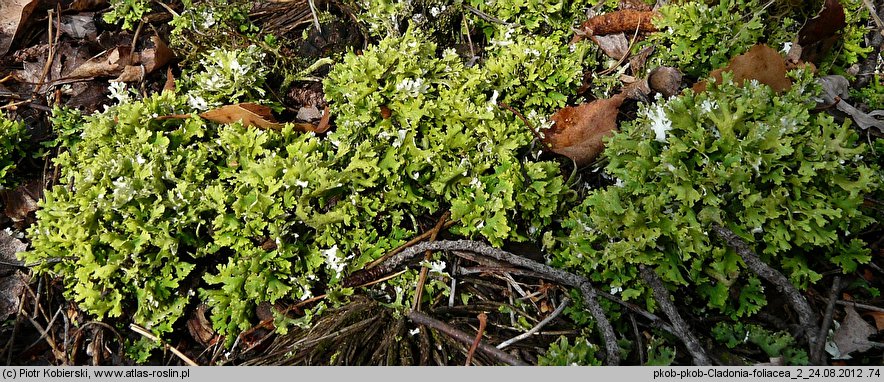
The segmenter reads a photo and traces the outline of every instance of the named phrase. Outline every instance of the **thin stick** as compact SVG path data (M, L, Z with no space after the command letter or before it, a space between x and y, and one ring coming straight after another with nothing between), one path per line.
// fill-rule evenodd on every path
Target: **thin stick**
M26 292L24 290L20 293L19 300L19 305L18 310L12 332L8 341L5 347L7 352L7 356L6 365L9 366L11 365L12 357L12 350L17 333L19 329L20 324L24 309L24 300Z
M712 364L704 349L692 332L686 321L682 318L674 304L668 291L659 277L654 271L644 265L639 265L640 272L643 279L652 289L654 298L670 320L678 336L682 341L693 358L694 366L707 366Z
M838 300L836 303L843 306L851 306L853 307L871 311L880 312L884 313L884 308L874 306L865 304L858 303L851 301Z
M468 352L465 364L465 366L470 366L475 352L478 346L481 342L482 337L484 333L487 323L487 315L484 311L478 315L479 325L476 336Z
M166 344L157 337L151 333L146 329L136 324L130 324L130 329L150 340L157 342L161 344L179 358L183 361L190 366L199 366L199 365L181 352L176 348L168 344Z
M881 19L876 12L875 7L870 0L863 0L864 5L868 8L870 15L874 21L881 35L884 35L884 23Z
M474 338L468 334L453 327L441 321L435 319L421 312L411 311L407 315L411 320L417 324L426 326L436 330L464 344L471 344ZM515 366L528 366L525 362L512 355L480 341L476 348L479 350L503 363Z
M412 305L414 309L419 311L425 284L429 269L425 266L422 266L416 288ZM435 241L438 234L441 230L443 225L448 219L450 215L450 211L446 211L440 218L433 229L429 241ZM425 253L424 260L428 262L432 257L432 251L426 251Z
M525 339L535 334L560 314L562 313L565 308L570 302L570 298L565 297L556 309L544 319L528 331L503 342L496 346L499 349L503 349L517 342Z
M814 329L817 321L817 316L807 301L783 274L763 262L754 252L745 241L729 229L714 224L711 229L732 248L737 252L746 264L754 273L775 285L780 292L786 297L797 314L800 325L806 333L811 349L815 348L817 340L817 334Z
M544 140L542 135L527 119L523 114L514 108L504 102L500 102L498 105L503 108L506 109L514 114L523 121L535 137L548 151L553 152L553 147L549 143Z
M481 11L476 8L469 5L464 4L463 7L472 13L484 20L489 22L494 23L500 24L508 26L514 25L513 23L507 22L499 19Z
M608 365L619 365L619 347L615 333L603 310L599 304L596 291L588 280L582 277L490 246L481 242L466 240L450 240L448 241L422 242L406 249L392 257L386 262L377 267L381 269L393 269L405 261L426 250L435 250L452 251L457 250L468 251L544 274L546 279L557 282L577 288L581 291L587 309L594 317L604 339Z
M826 338L831 324L834 312L834 307L837 300L837 296L841 289L841 280L840 276L834 276L833 283L829 294L829 298L824 316L816 338ZM825 341L818 341L815 347L811 349L811 363L816 364L822 364L824 355Z
M43 329L32 317L26 316L34 328L36 328L41 335L41 338L45 338L46 342L50 347L53 353L57 360L64 360L65 358L64 354L59 350L57 345L50 335L48 334L47 330Z
M43 86L52 64L57 43L60 36L59 34L60 30L60 14L56 18L59 22L59 26L55 28L55 35L53 38L53 18L54 10L48 10L48 31L47 35L49 47L47 62L45 63L39 80L33 92L35 94L37 94Z
M391 251L387 254L375 260L367 265L364 269L371 269L375 267L381 263L405 249L417 243L426 239L432 235L432 230L424 233L414 238L408 242L397 248ZM447 229L456 223L455 221L449 221L444 224L443 229Z

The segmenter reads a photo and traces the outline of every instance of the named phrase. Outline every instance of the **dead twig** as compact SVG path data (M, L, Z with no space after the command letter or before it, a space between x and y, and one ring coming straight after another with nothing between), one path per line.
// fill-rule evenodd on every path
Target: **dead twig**
M146 329L136 324L130 324L130 329L150 340L160 343L162 346L171 352L184 362L190 366L199 366L198 364L178 350L178 349L170 345L165 343Z
M424 289L424 287L429 270L427 266L422 266L419 276L414 296L413 305L412 303L413 309L420 311L420 306ZM439 220L431 232L430 241L435 241L438 234L441 230L443 225L448 219L450 215L450 211L446 211ZM425 252L424 260L427 261L431 260L432 254L431 250Z
M426 326L436 330L464 344L472 344L474 340L472 336L449 325L441 321L435 319L421 312L412 311L407 314L408 318L417 324ZM480 341L477 346L477 349L503 363L515 366L528 366L525 362L512 355Z
M800 326L805 330L811 350L817 347L817 334L814 328L816 328L817 316L808 302L783 274L764 263L742 238L732 231L719 225L713 225L712 230L733 249L737 252L744 262L755 274L773 284L788 300L790 304L797 314Z
M852 301L838 300L836 303L843 306L849 306L870 311L880 312L884 313L884 308L879 307L865 304L857 303Z
M471 363L476 350L480 343L486 327L487 323L487 315L485 312L481 312L477 317L479 321L479 327L477 331L477 334L468 352L465 364L465 366L470 366Z
M527 119L523 114L511 106L503 102L498 103L499 107L503 108L511 112L516 115L519 119L523 121L535 137L544 147L548 151L553 152L553 147L549 143L544 140L542 135L540 131L536 130L534 126Z
M375 268L378 265L384 262L393 256L405 249L432 236L433 231L430 230L414 238L401 246L396 248L380 258L377 259L368 264L365 268L366 270ZM455 221L450 221L450 220L443 225L443 229L447 229L456 223Z
M463 4L463 8L474 14L480 18L486 21L491 23L495 23L507 26L511 26L515 24L508 22L499 19L481 11L476 8L469 5Z
M641 316L650 321L652 326L672 334L675 334L674 329L660 317L641 308L634 304L625 301L613 295L603 291L597 291L598 295L627 309L632 312Z
M864 4L869 10L869 12L878 27L868 32L866 38L872 50L860 64L860 70L856 80L853 85L854 89L859 89L867 86L876 72L879 62L879 57L881 52L882 44L884 44L884 27L881 20L884 16L884 6L880 6L876 10L874 5L868 0L863 0Z
M556 309L549 315L536 325L526 332L503 342L496 346L498 349L502 349L524 339L525 339L533 335L558 316L565 308L571 300L567 297L565 297Z
M835 276L833 280L832 286L829 294L829 298L824 316L816 338L826 338L831 324L834 312L834 307L836 303L838 294L841 289L841 280L840 276ZM811 349L810 356L811 363L816 364L822 364L824 360L824 355L825 341L822 340L817 342L815 347Z
M692 332L686 321L679 314L675 305L671 300L671 296L656 272L652 270L644 265L640 265L639 268L643 280L651 287L655 301L660 305L661 309L666 315L672 324L676 334L682 341L691 355L695 366L707 366L712 364L705 350Z
M543 278L576 288L581 291L587 310L593 315L600 330L605 344L608 365L619 365L619 348L614 330L598 302L597 293L589 281L582 277L490 246L481 242L466 240L452 240L448 241L423 242L410 247L391 257L377 268L387 271L394 269L407 260L426 250L459 251L468 251L544 274Z

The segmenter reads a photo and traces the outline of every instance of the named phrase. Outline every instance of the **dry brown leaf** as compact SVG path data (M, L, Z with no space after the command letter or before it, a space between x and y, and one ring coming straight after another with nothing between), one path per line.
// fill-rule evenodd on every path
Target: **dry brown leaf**
M37 202L42 199L43 193L42 181L38 180L31 180L13 189L9 189L3 190L0 194L0 199L2 199L4 206L4 214L15 223L22 223L26 221L31 213L38 209Z
M19 261L16 254L27 249L27 245L20 240L12 236L5 231L0 231L0 260L5 264L0 266L0 299L0 321L4 321L10 316L18 312L18 302L20 296L27 284L21 273L16 271L15 265L24 263Z
M654 51L654 46L648 46L640 51L634 55L629 59L629 63L630 69L633 75L640 75L649 57Z
M861 352L868 350L873 346L869 343L868 338L876 333L875 329L858 315L852 306L847 305L845 308L846 316L841 323L840 327L835 331L833 340L837 346L840 356L835 358L845 358L851 353L856 351Z
M165 82L162 90L165 91L170 91L174 92L175 90L175 78L172 71L172 67L171 66L167 68L167 78Z
M204 346L209 346L214 344L217 340L216 335L209 320L207 319L205 315L207 308L206 304L200 304L192 313L190 318L186 324L188 331L192 337Z
M620 60L629 53L629 42L624 33L619 33L603 36L592 36L591 38L606 55L616 60Z
M884 133L884 119L879 119L884 117L884 110L875 110L867 113L854 107L846 100L849 96L850 83L845 77L838 75L827 75L816 80L823 87L823 93L821 97L821 107L829 108L834 105L836 109L849 115L858 126L864 130L873 127Z
M604 148L603 138L611 135L617 128L616 122L619 108L627 96L622 93L610 98L598 100L573 107L565 107L554 114L551 118L554 122L553 127L545 131L544 141L554 152L571 158L579 167L588 164L600 154Z
M879 332L884 331L884 312L872 311L868 312L863 313L863 315L872 317L875 322L875 324L876 328Z
M121 46L106 51L90 59L71 72L68 76L70 78L110 77L119 76L123 71L126 66L130 65L131 55L131 47L127 46Z
M75 0L70 4L70 9L77 11L96 10L105 7L108 3L108 0Z
M252 103L239 103L241 104L228 105L201 113L199 117L218 123L227 124L236 122L240 122L246 126L253 126L270 129L280 129L284 124L278 123L274 118L269 107Z
M721 83L723 72L732 72L734 82L740 87L745 80L756 80L771 87L777 92L781 92L790 89L792 84L790 79L786 75L787 71L785 59L775 50L762 43L754 46L744 54L734 57L726 67L712 71L708 77L716 79L716 82ZM702 92L706 90L707 81L700 81L693 86L694 92Z
M76 39L81 39L85 38L89 41L94 41L97 36L97 29L94 20L94 13L82 13L84 14L68 15L63 15L61 18L59 27L61 32Z
M654 11L621 10L593 17L584 22L574 40L579 40L583 37L588 36L592 36L605 35L626 32L635 33L636 29L640 32L653 32L657 30L651 22L652 18L657 17L658 13Z
M26 24L32 13L39 3L37 0L4 0L0 2L0 56L4 56L8 51L22 26Z
M826 0L819 14L815 17L809 20L801 29L798 34L797 42L801 49L800 57L804 61L819 64L826 54L833 46L840 36L840 30L846 26L845 12L839 0Z
M160 37L155 35L150 37L153 46L142 51L139 55L139 61L147 73L151 73L172 61L175 57L174 53Z

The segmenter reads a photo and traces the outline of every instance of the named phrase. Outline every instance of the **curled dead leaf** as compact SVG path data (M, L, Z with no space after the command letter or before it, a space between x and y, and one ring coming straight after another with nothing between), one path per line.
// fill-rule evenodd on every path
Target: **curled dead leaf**
M818 79L817 82L823 87L823 93L820 100L820 106L826 108L833 106L838 110L845 113L850 116L857 125L864 130L873 127L884 133L884 119L879 119L884 117L884 110L876 110L866 113L856 108L846 101L849 96L849 90L850 86L849 82L845 77L838 75L829 75Z
M617 117L619 109L626 97L623 92L610 98L597 100L572 107L566 107L556 112L551 118L554 122L554 126L544 132L544 141L554 152L569 157L579 166L588 164L597 157L604 149L604 138L613 134L617 127Z
M38 209L38 201L42 199L43 193L42 181L38 180L31 180L13 189L9 189L3 190L0 194L4 207L4 214L18 225L27 224L28 220L33 221L31 214Z
M623 32L604 36L592 36L591 38L606 55L616 60L620 60L629 53L629 41Z
M820 62L834 45L840 36L840 30L847 26L844 9L839 0L826 0L821 10L818 15L808 21L801 29L798 34L797 44L801 47L800 56L803 61L819 64Z
M878 331L858 315L852 306L847 305L845 308L846 315L837 330L835 331L833 340L839 353L835 358L846 359L850 359L849 354L855 352L863 352L870 349L872 346L867 339Z
M772 88L779 93L791 88L792 82L787 76L786 60L774 49L764 44L758 44L749 49L746 53L732 58L729 64L723 68L712 71L708 77L716 79L716 82L721 83L723 72L733 72L733 82L741 87L745 80L755 80ZM698 93L706 90L707 83L704 79L693 86L693 90Z
M5 0L0 2L0 56L4 56L7 53L19 31L28 20L35 9L40 2L36 0Z
M131 46L121 46L108 50L91 58L72 71L67 77L72 78L109 77L118 76L126 66L130 65L131 53Z
M576 35L574 41L579 41L582 37L604 35L626 32L634 33L637 29L640 32L653 32L657 30L650 20L659 15L656 11L643 11L628 9L613 12L592 17L583 23Z
M240 122L245 126L249 126L277 130L283 127L284 123L277 122L273 116L270 108L265 106L253 103L239 103L241 104L228 105L199 114L199 116L210 121L218 123L225 124ZM328 112L326 111L319 123L319 127L309 123L290 123L297 129L301 131L321 133L328 129Z
M273 116L269 107L253 103L239 103L241 104L228 105L201 113L200 117L204 118L213 122L224 124L239 122L246 126L253 126L270 129L279 129L284 125L277 122Z
M206 317L207 306L204 304L200 304L192 313L186 324L188 331L193 338L203 346L209 346L217 342L216 334L214 331L210 322Z

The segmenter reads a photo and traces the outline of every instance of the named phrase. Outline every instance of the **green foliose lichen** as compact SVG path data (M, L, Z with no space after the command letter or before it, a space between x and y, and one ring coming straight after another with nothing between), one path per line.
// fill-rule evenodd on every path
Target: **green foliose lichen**
M750 243L763 260L781 271L800 289L820 280L822 271L834 268L848 273L870 258L863 242L851 237L871 221L860 209L864 194L877 186L874 172L861 161L866 146L857 143L857 134L847 124L836 123L830 115L810 113L814 105L806 100L821 90L804 74L790 91L778 96L767 86L748 82L741 88L726 82L700 94L688 93L668 101L660 100L643 110L637 120L623 124L622 130L611 139L604 154L610 161L606 171L616 179L616 185L591 192L580 206L574 209L564 224L567 230L553 264L582 272L598 282L622 289L623 299L650 298L647 290L637 276L639 264L649 266L672 288L689 287L680 298L698 301L698 311L705 305L736 317L754 313L767 303L762 284L729 246L712 236L710 227L715 224L731 229Z
M324 291L340 297L352 292L342 286L343 278L425 229L418 218L450 210L456 234L486 239L495 244L534 238L548 225L570 195L556 163L530 160L532 136L527 127L507 110L497 107L496 97L544 114L565 103L561 97L539 97L523 90L526 85L490 78L493 68L466 67L454 53L437 54L435 45L408 34L366 49L361 55L350 54L330 72L324 88L338 127L323 137L286 127L277 132L235 125L219 125L196 117L191 96L166 92L140 100L126 99L102 113L83 118L58 118L76 124L83 135L55 160L63 168L59 185L47 191L31 233L33 249L21 255L26 261L41 263L36 269L61 275L71 298L96 318L117 317L131 311L131 321L162 335L172 332L188 305L200 300L211 306L211 323L231 343L239 333L253 325L256 305L283 299L299 301ZM575 87L577 71L565 72L555 65L568 50L544 57L552 63L534 72L536 83L557 84L560 92ZM501 55L500 67L512 68L517 56ZM134 346L138 357L146 356L147 342ZM245 100L255 95L218 94ZM277 322L292 321L280 315Z
M20 121L15 121L8 118L0 111L0 190L14 183L11 179L7 179L8 174L15 170L17 162L21 160L25 154L21 147L21 144L27 136L27 131L24 123Z
M769 45L779 48L781 44L790 40L797 27L792 19L787 18L774 27L767 23L768 14L762 0L724 0L711 5L704 1L691 1L675 3L664 6L659 9L660 16L653 19L653 23L660 31L651 35L646 44L656 46L655 59L659 60L658 64L678 67L689 76L702 77L712 70L724 66L734 56L744 53L753 45L761 41L767 35ZM775 28L781 30L792 30L793 34L773 33L769 30Z

